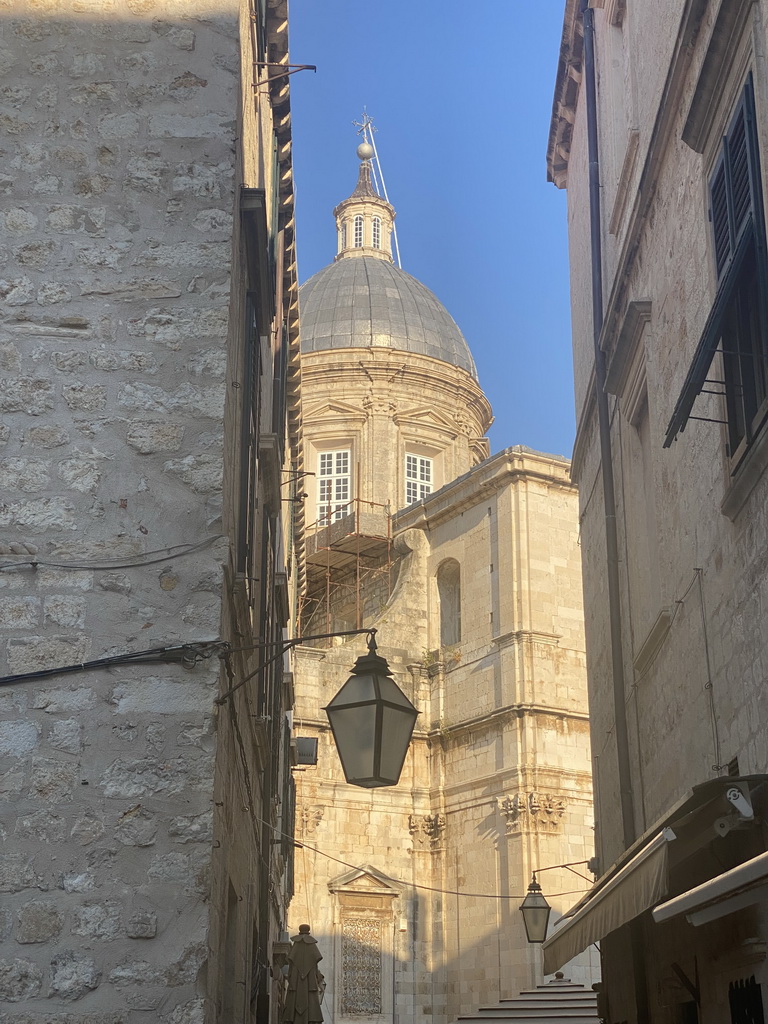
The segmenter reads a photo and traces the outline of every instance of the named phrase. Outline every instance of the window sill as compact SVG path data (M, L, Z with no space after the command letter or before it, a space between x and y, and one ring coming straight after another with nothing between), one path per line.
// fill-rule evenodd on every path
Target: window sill
M745 454L737 470L734 474L721 504L721 512L732 521L738 516L752 491L768 467L768 425L764 424L762 429Z

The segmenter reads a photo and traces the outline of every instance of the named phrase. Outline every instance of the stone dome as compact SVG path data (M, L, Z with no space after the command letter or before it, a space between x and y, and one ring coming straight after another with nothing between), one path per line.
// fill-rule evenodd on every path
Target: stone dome
M477 380L476 368L468 346L458 326L433 293L417 280L387 260L361 255L354 258L339 259L314 275L300 288L301 348L305 353L332 349L381 347L428 356L461 368Z

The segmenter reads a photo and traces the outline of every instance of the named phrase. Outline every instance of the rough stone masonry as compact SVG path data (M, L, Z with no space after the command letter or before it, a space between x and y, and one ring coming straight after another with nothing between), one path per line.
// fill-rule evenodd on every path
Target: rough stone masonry
M0 674L32 673L131 651L214 638L220 625L222 429L239 61L236 4L190 0L0 0L0 611ZM214 739L212 701L218 666L215 659L191 670L178 665L118 666L3 686L0 696L0 1022L113 1024L142 1020L194 1024L203 1020L200 980L205 970Z

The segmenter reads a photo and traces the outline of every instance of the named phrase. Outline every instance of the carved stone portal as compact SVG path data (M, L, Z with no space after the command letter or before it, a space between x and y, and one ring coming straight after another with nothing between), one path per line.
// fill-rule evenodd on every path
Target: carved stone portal
M341 1016L373 1015L382 1013L382 921L374 918L344 916L341 920L341 982Z
M531 792L527 794L521 793L505 797L498 803L506 823L506 834L513 834L523 831L540 831L552 833L560 829L566 808L566 801L560 796L549 794Z

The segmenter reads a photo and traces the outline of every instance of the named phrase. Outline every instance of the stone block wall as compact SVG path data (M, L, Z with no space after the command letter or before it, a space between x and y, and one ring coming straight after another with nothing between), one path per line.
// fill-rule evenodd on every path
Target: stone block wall
M0 654L2 675L38 672L132 651L215 638L219 633L221 567L227 543L220 541L228 288L236 159L233 149L239 101L237 4L172 0L40 0L34 3L0 2L0 121L2 125L0 324L0 565ZM219 665L216 658L191 668L166 664L112 667L15 683L0 689L0 790L3 851L0 855L0 1020L53 1022L75 1019L104 1024L150 1019L185 1024L202 1021L215 733L213 707Z
M421 712L400 785L367 793L344 785L321 709L342 685L362 640L325 651L296 651L297 733L320 736L318 766L301 771L298 784L298 838L307 845L297 860L297 895L291 910L294 925L308 913L325 945L330 998L338 1000L343 967L334 957L340 928L339 889L354 882L339 880L345 868L371 867L385 873L392 888L391 947L382 948L382 962L394 961L397 1018L446 1023L541 981L538 953L527 945L519 910L532 870L593 857L593 823L575 490L567 478L567 461L516 448L503 452L395 519L395 548L401 559L396 585L385 609L365 622L378 628L378 640L401 686ZM436 573L448 558L460 563L461 639L452 649L440 649ZM573 900L558 894L580 888L555 877L549 891L555 911L564 911ZM574 966L574 978L591 983L597 973L590 962Z

